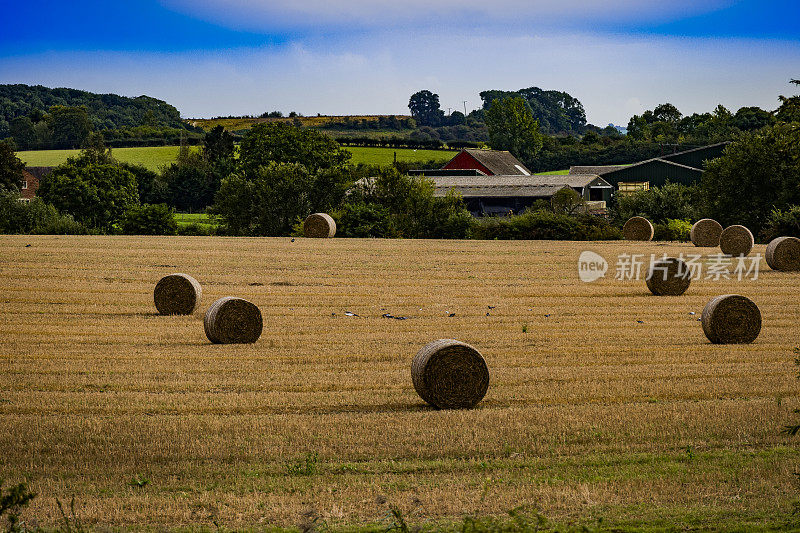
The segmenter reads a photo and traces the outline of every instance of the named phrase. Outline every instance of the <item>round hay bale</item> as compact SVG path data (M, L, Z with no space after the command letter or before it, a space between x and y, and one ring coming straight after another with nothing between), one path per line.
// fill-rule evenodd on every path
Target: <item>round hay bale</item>
M199 283L191 276L181 273L175 273L161 278L155 287L153 295L156 308L161 315L189 315L199 308L202 297L202 289Z
M779 271L800 271L800 239L793 237L778 237L770 242L766 249L766 261L771 269Z
M654 234L654 230L653 226L649 220L640 216L634 216L625 223L623 227L623 236L625 240L636 241L652 241Z
M257 306L246 300L235 297L223 297L214 302L207 310L204 317L204 329L209 340L214 344L253 343L257 341L263 331L263 321L261 313Z
M418 351L413 360L411 370L414 387L421 398L431 405L439 409L471 408L481 401L488 389L489 381L489 372L485 361L481 354L472 346L452 339L439 339L424 346Z
M723 230L722 224L712 219L705 218L698 221L691 227L690 237L693 244L698 247L717 247L720 243L720 236Z
M314 213L306 218L303 227L304 236L314 238L333 238L336 232L336 223L330 215L323 213Z
M740 225L733 225L724 229L720 236L720 247L723 254L733 256L745 256L749 254L754 245L754 237L748 228Z
M683 294L689 287L691 280L691 273L686 264L681 260L677 258L665 258L654 261L651 265L646 278L646 285L653 294L659 296L678 296Z
M711 342L717 344L743 344L753 342L758 336L761 330L762 320L760 310L753 301L746 297L738 295L722 295L713 298L705 305L701 317L701 321L704 333Z

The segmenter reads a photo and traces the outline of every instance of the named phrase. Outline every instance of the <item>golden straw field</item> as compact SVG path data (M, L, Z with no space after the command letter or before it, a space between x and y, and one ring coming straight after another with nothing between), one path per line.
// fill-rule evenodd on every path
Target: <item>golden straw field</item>
M683 297L653 297L641 281L602 280L588 285L578 280L577 257L586 248L602 254L613 268L619 253L695 253L695 247L680 244L390 240L188 237L0 236L0 476L9 484L24 481L38 494L22 518L46 526L59 525L57 499L66 505L74 496L75 514L86 526L149 528L388 527L393 507L412 525L453 524L467 516L500 516L522 505L558 524L651 525L709 528L748 524L754 527L796 525L792 502L800 501L798 438L780 434L782 427L800 418L794 347L800 346L800 274L771 272L763 261L759 280L695 280ZM455 338L474 345L485 356L492 377L486 398L472 411L434 411L413 392L410 361L421 345L438 338ZM756 301L763 315L763 331L753 345L716 346L707 342L697 318L712 295L740 293ZM221 296L241 296L258 305L264 317L264 333L254 345L211 345L204 335L201 312ZM202 311L190 317L156 316L152 292L159 277L176 272L192 274L203 286ZM409 317L405 321L382 318L382 313Z

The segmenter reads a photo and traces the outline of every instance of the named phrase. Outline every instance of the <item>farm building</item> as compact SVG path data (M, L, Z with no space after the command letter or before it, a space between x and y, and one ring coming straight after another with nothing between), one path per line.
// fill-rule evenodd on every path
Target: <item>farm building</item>
M441 168L444 170L478 170L485 175L503 175L507 176L516 175L528 176L532 174L521 162L508 151L500 151L481 149L464 149Z
M617 188L623 194L639 190L645 190L651 187L662 186L668 182L690 185L698 182L702 175L704 162L720 156L727 143L716 144L684 151L655 158L628 165L598 166L574 166L570 168L569 175L598 175Z
M41 179L52 171L53 167L27 167L23 170L22 183L20 189L20 200L24 202L30 202L36 195Z
M428 170L411 170L408 175L424 176L433 180L436 196L445 196L451 189L461 194L472 215L504 215L522 212L538 200L549 200L558 191L566 187L572 188L589 203L589 209L596 212L604 212L606 204L611 198L613 186L601 177L585 173L570 175L534 175L517 159L507 151L464 149L440 169Z
M613 187L601 177L594 175L498 175L490 176L438 175L428 175L434 182L436 196L445 196L451 189L461 194L471 213L476 216L487 215L505 215L513 213L520 213L531 206L537 200L549 200L558 191L566 187L572 188L583 198L588 201L590 209L597 211L604 211L606 203L610 198Z

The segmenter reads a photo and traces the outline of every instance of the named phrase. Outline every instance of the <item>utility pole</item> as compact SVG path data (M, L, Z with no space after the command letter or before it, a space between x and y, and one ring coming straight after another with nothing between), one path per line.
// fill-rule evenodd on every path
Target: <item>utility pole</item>
M464 113L466 117L467 114L466 105L467 101L463 101L464 107Z
M448 115L449 117L451 113L451 109L453 108L448 107Z

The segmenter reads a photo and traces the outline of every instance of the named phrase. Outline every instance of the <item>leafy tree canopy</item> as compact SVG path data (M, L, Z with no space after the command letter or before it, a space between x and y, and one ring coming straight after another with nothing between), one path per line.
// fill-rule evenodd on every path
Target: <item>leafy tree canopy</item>
M522 98L533 116L538 122L542 132L549 134L567 133L572 134L582 134L586 125L586 117L584 108L581 102L567 93L553 90L544 90L537 87L530 88L513 91L490 90L481 92L480 96L483 102L483 109L488 110L496 100L518 97Z
M785 210L791 205L800 205L800 127L796 124L777 124L752 133L745 134L726 147L722 156L708 162L706 171L702 178L702 187L709 214L725 226L732 224L743 224L756 234L761 232L773 209Z
M440 108L439 95L427 90L422 90L413 94L410 99L408 106L412 116L420 126L437 126L443 121L444 113Z
M135 175L119 165L112 162L96 162L92 155L84 151L79 158L71 158L42 179L37 194L42 200L55 206L60 212L72 215L75 220L89 227L107 231L120 220L126 211L139 203L138 189Z
M53 89L41 86L32 86L21 84L0 85L0 121L11 122L14 118L26 116L36 123L44 119L45 111L54 106L76 107L85 106L93 128L98 130L140 126L146 124L188 129L181 119L178 110L164 101L146 96L132 98L111 94L98 94L74 89L62 88ZM8 132L0 131L0 138L7 136Z
M255 176L259 168L274 163L290 163L303 164L312 174L321 169L341 168L349 161L351 154L329 137L315 130L299 128L289 123L262 123L255 126L246 133L240 145L239 166L245 177Z
M26 165L16 156L14 148L10 143L6 142L0 141L0 192L14 190L20 187L22 180L22 172Z
M539 132L539 126L523 99L518 97L503 99L496 99L484 115L489 134L491 148L498 150L507 150L524 161L533 159L536 154L541 148L543 143L542 136Z

